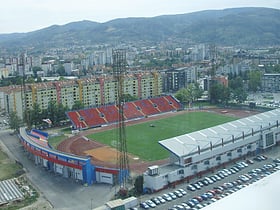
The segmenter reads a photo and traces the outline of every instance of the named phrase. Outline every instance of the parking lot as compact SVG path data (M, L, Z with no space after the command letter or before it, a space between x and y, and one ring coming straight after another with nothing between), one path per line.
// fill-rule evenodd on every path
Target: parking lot
M174 189L170 188L149 196L144 195L141 199L141 203L139 208L145 209L151 209L149 208L158 209L200 209L241 189L279 170L280 168L280 159L278 159L280 156L279 147L275 147L267 153L244 159L228 165L226 168L217 169L214 173L208 173L203 177L194 179L189 183L180 184ZM156 201L161 199L163 201ZM147 200L150 200L147 204ZM148 205L142 205L145 203Z

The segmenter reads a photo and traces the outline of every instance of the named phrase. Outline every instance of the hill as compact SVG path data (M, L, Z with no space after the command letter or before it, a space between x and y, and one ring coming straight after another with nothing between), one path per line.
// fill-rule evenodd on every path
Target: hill
M214 43L220 45L238 45L263 46L280 45L280 10L267 8L232 8L234 9L212 10L176 15L167 15L148 18L127 18L117 19L103 23L88 21L73 22L65 25L55 25L36 31L25 33L0 34L0 47L11 49L14 48L36 48L67 47L72 46L75 44L83 45L90 44L113 43L130 42L137 42L141 41L154 43L171 39L187 39L195 43Z

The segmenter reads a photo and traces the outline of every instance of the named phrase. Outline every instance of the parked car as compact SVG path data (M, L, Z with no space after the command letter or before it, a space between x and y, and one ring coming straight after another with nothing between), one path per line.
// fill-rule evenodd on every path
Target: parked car
M141 202L143 203L140 203L140 207L144 209L149 209L148 203L147 205L145 202Z
M174 191L174 194L178 197L183 197L183 195L179 190L175 190L177 191Z
M195 186L194 186L191 184L190 183L187 187L187 190L194 191L196 190Z
M150 207L153 208L157 207L156 206L156 204L150 200L148 200L144 202Z
M280 159L278 158L274 159L273 158L273 162L279 164L280 164Z
M162 203L166 203L166 201L162 196L158 196L157 198L160 202L160 203L164 204Z
M157 205L161 204L161 203L158 198L154 197L155 198L151 198L151 201L155 203Z
M253 160L249 159L246 161L248 164L253 164L255 162Z
M179 193L180 191L182 195L186 195L188 193L186 191L180 188L181 189L178 189Z
M167 201L172 201L172 198L167 194L163 194L162 197Z
M172 199L176 199L177 197L173 192L169 192L168 194Z

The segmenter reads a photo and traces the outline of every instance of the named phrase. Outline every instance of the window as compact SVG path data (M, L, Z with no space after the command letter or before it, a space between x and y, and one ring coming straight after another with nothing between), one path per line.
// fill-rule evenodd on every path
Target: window
M186 164L190 164L192 162L192 158L191 157L184 160L185 165Z
M216 159L216 161L220 161L221 160L221 156L217 156Z
M265 134L266 147L270 146L274 144L273 132L272 132Z
M209 165L210 163L209 159L208 161L207 159L205 162L204 160L204 165Z
M197 165L192 165L191 169L194 170L198 169L197 168Z
M238 149L237 150L238 153L242 153L242 148L240 148Z
M178 170L178 174L184 174L184 170L183 169L179 169L181 170Z
M247 146L247 149L251 149L252 147L251 143L250 145Z
M227 154L228 157L231 157L232 155L231 151L230 153L229 151Z

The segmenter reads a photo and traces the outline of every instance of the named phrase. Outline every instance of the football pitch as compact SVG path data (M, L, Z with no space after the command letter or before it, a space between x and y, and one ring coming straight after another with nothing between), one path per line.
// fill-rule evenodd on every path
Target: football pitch
M188 133L232 121L238 118L207 112L189 112L167 118L141 123L135 125L127 126L126 129L127 149L128 153L138 156L140 159L148 161L160 160L169 157L169 152L161 146L159 145L158 141ZM118 129L115 129L106 131L87 135L88 138L99 142L103 143L112 147L116 147L116 143L118 138Z

